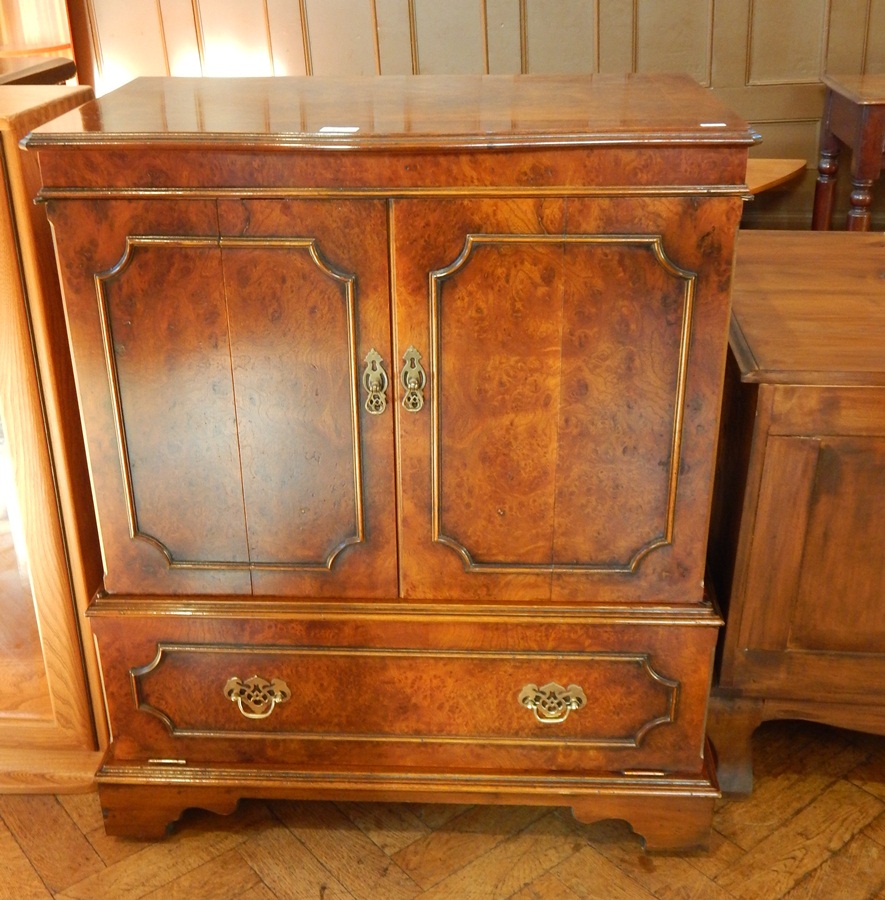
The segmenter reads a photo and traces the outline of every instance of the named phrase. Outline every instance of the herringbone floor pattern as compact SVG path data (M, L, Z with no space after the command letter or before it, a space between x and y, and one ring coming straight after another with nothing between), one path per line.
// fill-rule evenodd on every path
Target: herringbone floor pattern
M190 811L166 841L142 843L105 837L96 795L50 796L0 796L0 898L27 900L34 898L151 898L201 900L284 898L391 900L410 898L548 900L662 898L699 898L862 900L885 897L885 739L803 723L767 723L756 733L756 790L749 800L723 800L717 808L712 845L707 852L649 856L624 822L578 825L568 811L544 808L466 807L390 804L244 802L231 818Z

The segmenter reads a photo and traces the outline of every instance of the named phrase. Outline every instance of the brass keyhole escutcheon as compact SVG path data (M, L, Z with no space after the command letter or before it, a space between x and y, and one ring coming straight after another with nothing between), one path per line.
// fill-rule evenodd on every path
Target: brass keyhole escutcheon
M426 384L426 374L420 363L421 354L411 345L404 354L404 366L401 373L401 383L405 390L402 405L408 412L418 412L423 408L424 402L423 390Z
M387 409L387 399L386 394L389 382L388 377L383 367L383 359L373 347L366 356L362 382L367 394L365 405L367 412L373 415L380 415Z

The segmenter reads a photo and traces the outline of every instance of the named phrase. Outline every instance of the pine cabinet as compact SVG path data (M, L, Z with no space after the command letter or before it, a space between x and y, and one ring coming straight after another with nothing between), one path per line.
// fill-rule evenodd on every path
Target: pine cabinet
M31 202L41 183L36 157L21 152L17 143L34 127L92 98L90 88L48 85L0 86L0 336L0 792L62 792L90 789L100 758L99 747L103 729L97 692L90 692L90 683L97 670L90 634L81 613L100 580L101 569L61 301L50 233L45 214Z
M105 562L105 580L92 605L115 740L98 777L111 831L156 832L189 804L227 810L240 796L339 797L568 804L584 819L623 816L655 847L702 842L717 791L704 748L704 721L718 617L704 591L704 558L729 303L730 268L751 133L707 93L682 77L434 78L223 80L142 79L31 135L44 171L43 193L55 233Z
M740 233L714 522L711 543L711 569L727 613L710 722L723 789L748 793L752 786L752 733L764 719L799 718L880 734L885 733L885 628L881 614L885 567L881 549L885 536L881 511L885 496L885 355L882 280L885 275L885 236L878 234L747 231Z

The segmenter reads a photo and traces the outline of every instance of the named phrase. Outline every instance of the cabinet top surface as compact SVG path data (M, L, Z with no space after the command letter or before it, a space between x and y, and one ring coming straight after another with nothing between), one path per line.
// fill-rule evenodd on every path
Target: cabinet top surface
M885 385L885 234L846 232L739 231L734 276L731 345L740 364L743 380L765 383Z
M367 149L425 147L520 147L616 143L711 144L749 145L754 138L746 123L687 76L618 75L478 76L424 76L228 78L140 78L36 130L28 140L29 147L140 143L199 145L221 143L229 145Z
M44 121L47 114L52 115L52 108L59 103L75 98L82 104L91 98L91 88L86 87L61 85L0 85L0 128L7 131L22 118Z

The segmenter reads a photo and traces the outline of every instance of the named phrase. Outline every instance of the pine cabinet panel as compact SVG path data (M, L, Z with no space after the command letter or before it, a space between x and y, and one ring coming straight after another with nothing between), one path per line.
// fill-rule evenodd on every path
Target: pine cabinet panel
M732 790L748 790L752 783L750 735L763 719L799 717L877 733L885 732L881 703L885 697L885 629L882 624L881 599L885 585L882 504L885 499L885 360L883 356L881 287L885 242L880 234L751 232L740 233L717 493L711 548L717 588L728 609L710 730L719 754L722 784Z
M36 157L21 152L18 143L32 128L92 98L90 89L41 85L0 87L0 158L3 189L0 204L0 792L61 792L90 789L102 755L99 751L103 728L100 706L94 716L90 679L98 674L90 632L81 614L101 578L98 548L60 298L49 229L43 211L32 203L40 183Z

